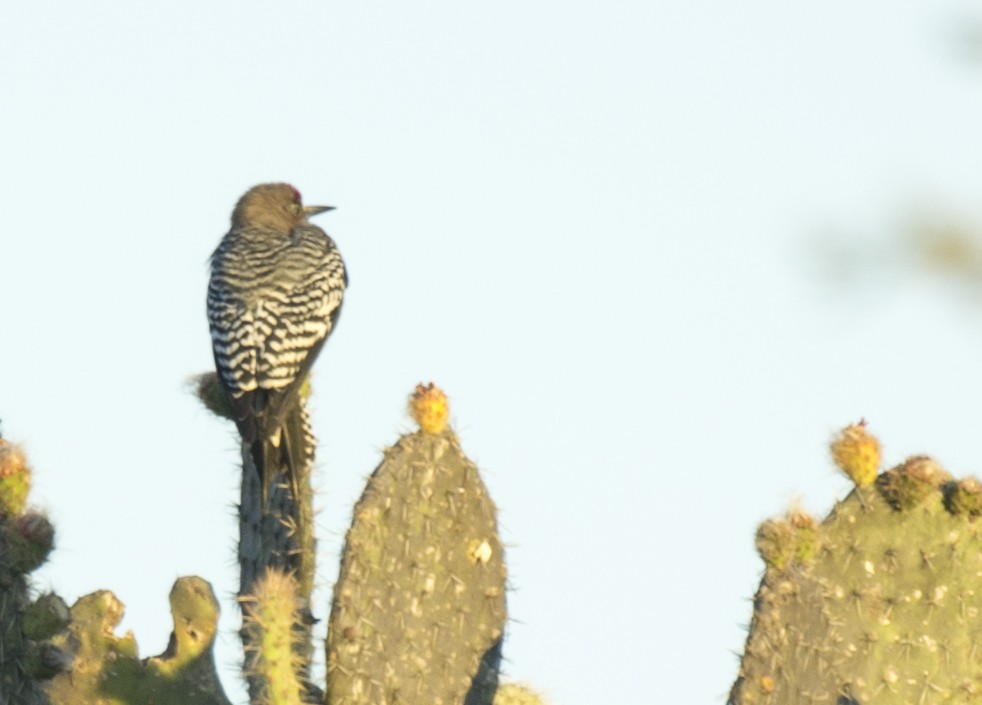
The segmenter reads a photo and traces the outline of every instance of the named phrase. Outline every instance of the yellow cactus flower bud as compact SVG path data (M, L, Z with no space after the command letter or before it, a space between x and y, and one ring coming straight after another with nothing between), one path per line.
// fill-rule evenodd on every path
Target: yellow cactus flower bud
M850 425L841 430L833 439L830 445L831 453L835 463L854 483L858 487L866 487L872 485L877 476L880 462L880 445L878 439L866 430L866 420L862 420L858 423Z
M410 399L409 408L409 413L425 433L432 434L440 434L446 429L449 410L446 394L431 382L427 385L419 384Z

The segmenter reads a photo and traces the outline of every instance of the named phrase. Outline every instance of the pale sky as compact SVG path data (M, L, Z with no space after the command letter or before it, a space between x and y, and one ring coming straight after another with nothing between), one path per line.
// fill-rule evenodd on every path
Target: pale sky
M352 280L340 322L315 368L313 413L319 448L320 617L325 618L350 509L385 448L411 427L403 406L416 382L433 380L447 391L464 449L479 466L498 506L512 584L504 677L529 682L557 705L658 702L722 703L734 677L762 564L752 548L755 526L796 500L822 516L849 488L827 459L830 432L865 415L884 443L888 464L916 452L931 452L955 475L982 473L982 317L936 281L905 275L840 288L816 267L816 241L829 233L884 239L913 209L936 208L982 224L982 65L965 62L956 40L973 4L944 1L506 2L491 3L173 2L6 3L0 10L0 190L3 194L0 373L0 416L4 437L23 443L35 466L34 503L48 511L58 529L58 547L36 581L70 600L104 587L121 598L144 657L163 651L171 625L166 596L178 575L198 574L224 599L218 656L228 694L239 703L235 543L238 458L233 430L200 408L184 381L212 365L204 306L208 256L226 230L234 200L255 182L290 180L310 202L339 207L316 221L339 243Z

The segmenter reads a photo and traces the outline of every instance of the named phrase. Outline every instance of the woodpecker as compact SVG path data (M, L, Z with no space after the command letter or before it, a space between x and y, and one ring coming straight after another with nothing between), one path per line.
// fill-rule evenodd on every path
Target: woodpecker
M250 449L261 485L264 507L270 483L278 471L274 453L287 446L276 458L285 458L285 470L296 498L298 465L306 452L307 441L301 423L301 388L321 348L337 323L348 281L344 263L333 240L320 228L308 222L308 217L334 209L327 206L303 206L299 190L284 182L255 185L240 198L231 215L231 227L211 257L211 273L207 297L207 311L218 377L230 404L242 440Z

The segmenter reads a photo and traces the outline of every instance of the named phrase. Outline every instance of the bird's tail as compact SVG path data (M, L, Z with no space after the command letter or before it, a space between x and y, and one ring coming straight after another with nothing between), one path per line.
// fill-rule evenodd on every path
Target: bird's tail
M264 511L268 511L270 494L278 487L287 487L290 492L289 503L300 503L306 491L314 458L315 440L312 434L309 418L303 400L298 400L286 414L280 427L272 437L265 439L257 439L251 445L251 453L260 484Z
M313 460L313 441L306 412L302 405L289 412L277 437L243 443L243 474L240 507L240 539L239 550L242 594L250 594L255 581L271 566L293 573L300 582L304 596L308 598L313 586L315 543L313 528L313 511L312 490L309 479Z
M298 399L284 420L281 437L283 449L283 459L292 494L296 503L303 503L305 495L310 493L310 478L313 465L316 442L312 433L309 416L304 399Z

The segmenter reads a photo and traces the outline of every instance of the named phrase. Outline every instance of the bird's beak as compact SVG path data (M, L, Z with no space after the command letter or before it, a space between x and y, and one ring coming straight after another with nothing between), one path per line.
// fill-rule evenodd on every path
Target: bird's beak
M308 217L319 214L325 212L330 211L336 208L332 206L304 206L303 209L304 215Z

